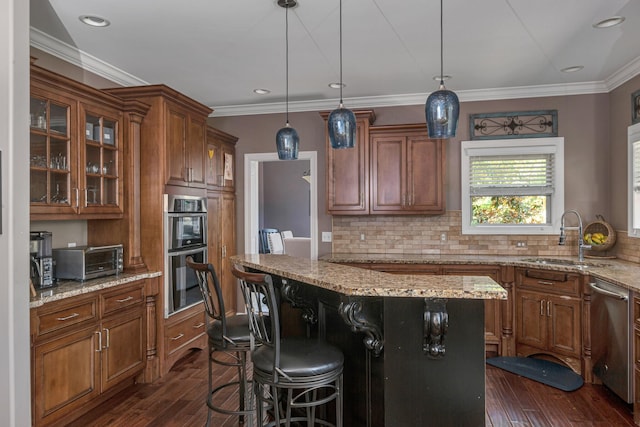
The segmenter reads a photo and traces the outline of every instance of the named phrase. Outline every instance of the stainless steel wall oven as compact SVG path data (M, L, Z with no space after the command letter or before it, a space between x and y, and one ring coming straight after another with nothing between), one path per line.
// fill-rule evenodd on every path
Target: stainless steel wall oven
M195 262L207 262L207 221L206 198L190 196L164 195L164 220L165 276L165 318L202 301L202 297L195 274L186 265L186 258L191 255Z

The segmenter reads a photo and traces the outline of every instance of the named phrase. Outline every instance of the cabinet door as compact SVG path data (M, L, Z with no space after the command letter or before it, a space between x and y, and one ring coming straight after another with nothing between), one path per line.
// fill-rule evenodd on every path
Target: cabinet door
M548 346L549 350L558 353L576 357L580 357L581 353L581 300L573 298L562 298L554 297L552 298L547 298L547 314L549 325Z
M187 181L187 177L185 143L187 135L188 123L188 116L184 111L170 107L168 108L167 115L167 184L184 186Z
M94 326L90 328L86 328L46 343L35 346L34 363L32 370L34 385L34 404L35 420L37 425L45 418L49 421L60 419L69 411L77 409L100 394L100 352L99 333Z
M223 298L225 302L225 310L229 313L236 313L237 288L236 281L230 270L230 264L229 257L236 253L235 240L235 195L231 193L221 192L209 192L208 197L208 213L209 231L208 236L209 242L208 246L209 260L214 266L223 291Z
M371 213L402 211L409 202L406 197L407 193L406 182L407 171L406 166L406 138L401 135L391 135L387 136L374 136L371 140Z
M405 210L433 213L444 213L445 209L444 190L444 156L442 140L429 139L425 131L425 135L407 136L407 192Z
M356 146L352 149L331 149L328 137L326 142L327 152L327 209L330 214L369 214L369 150L367 125L364 120L358 119L356 127Z
M30 102L30 210L32 217L42 214L67 215L74 215L78 212L79 200L77 165L78 148L76 136L77 112L77 102L73 99L40 90L32 86Z
M187 163L187 179L189 187L205 188L205 163L204 150L206 142L206 124L204 120L195 119L192 115L189 120L188 134L185 143L185 147Z
M124 378L132 376L143 369L145 360L144 339L144 318L143 309L140 305L138 308L127 310L126 314L110 316L102 322L102 339L103 343L102 360L102 393L118 383Z
M538 293L517 290L516 293L516 326L517 324L516 339L517 343L529 345L543 350L547 350L547 320L545 295Z
M113 214L117 216L123 214L122 201L123 196L122 167L122 139L121 135L122 121L122 113L115 111L105 110L95 106L81 105L81 127L84 131L80 139L80 154L78 162L80 173L80 204L79 213L88 215L97 214Z

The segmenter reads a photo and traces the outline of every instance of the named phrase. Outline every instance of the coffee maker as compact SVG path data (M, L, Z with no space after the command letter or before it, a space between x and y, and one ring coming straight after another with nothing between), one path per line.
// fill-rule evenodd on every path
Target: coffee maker
M32 231L30 234L30 275L33 285L37 288L46 288L54 285L53 270L52 245L52 233L45 231Z

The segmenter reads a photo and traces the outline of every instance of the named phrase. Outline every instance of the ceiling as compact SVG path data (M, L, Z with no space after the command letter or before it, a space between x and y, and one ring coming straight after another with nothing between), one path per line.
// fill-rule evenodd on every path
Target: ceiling
M277 0L224 1L220 0L31 0L31 45L110 79L120 85L165 84L215 109L214 116L283 112L285 96L285 10L277 5ZM608 92L640 72L640 0L444 0L444 74L453 76L444 84L464 101L569 94ZM343 92L346 108L420 104L439 86L432 78L440 74L440 2L436 0L343 0ZM327 85L340 80L339 32L339 0L298 0L298 6L289 10L289 111L303 111L336 108L340 91ZM81 23L79 15L97 15L112 22L107 28L96 28ZM592 24L618 14L626 19L619 27L596 29ZM580 72L564 73L559 70L576 64L584 67ZM269 95L257 95L252 91L258 88L270 89Z

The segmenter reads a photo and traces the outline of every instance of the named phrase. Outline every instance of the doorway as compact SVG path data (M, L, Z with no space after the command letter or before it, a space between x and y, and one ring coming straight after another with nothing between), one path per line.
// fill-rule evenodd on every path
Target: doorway
M278 158L277 153L257 153L245 154L244 161L244 190L245 198L244 202L245 208L244 228L245 232L245 253L255 254L259 253L259 244L258 233L260 226L261 205L260 200L260 165L264 162L281 162ZM308 161L308 177L310 195L309 206L301 206L299 210L305 214L309 212L309 231L311 242L311 248L310 253L311 259L317 259L318 248L317 239L318 234L317 201L317 151L304 151L299 153L298 160Z

